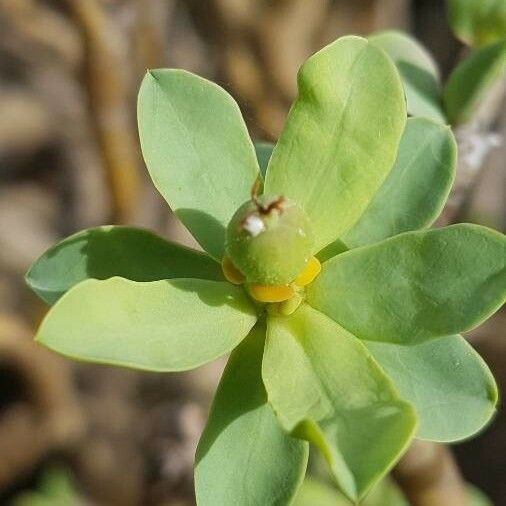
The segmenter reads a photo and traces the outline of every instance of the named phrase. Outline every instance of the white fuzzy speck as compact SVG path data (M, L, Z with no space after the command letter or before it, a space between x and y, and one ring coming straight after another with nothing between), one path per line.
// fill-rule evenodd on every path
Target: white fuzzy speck
M248 216L244 222L243 227L251 236L255 237L265 230L265 225L263 221L259 217L255 215L250 215L252 216Z

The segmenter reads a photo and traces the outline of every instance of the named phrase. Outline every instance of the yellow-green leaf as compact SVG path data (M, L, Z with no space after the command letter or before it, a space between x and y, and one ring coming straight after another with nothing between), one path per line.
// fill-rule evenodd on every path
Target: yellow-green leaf
M406 95L408 114L428 118L440 123L446 123L442 107L442 102L439 71L435 62L430 54L418 41L407 34L395 30L379 32L370 36L369 40L385 51L394 60L402 79Z
M47 303L52 304L74 285L88 278L103 279L118 276L135 281L152 281L177 278L192 278L216 280L223 280L221 269L218 263L205 254L166 240L147 230L121 226L104 226L81 231L67 238L53 246L34 262L25 277L29 286Z
M138 120L141 145L144 158L154 184L178 217L185 225L204 249L218 261L223 255L225 229L236 209L249 198L251 187L260 174L254 149L237 104L223 89L211 82L183 70L160 69L147 72L140 88L138 102Z
M445 110L450 123L455 124L462 123L470 119L477 106L491 85L504 73L506 65L506 38L496 43L478 49L465 59L452 71L444 88L443 94Z
M454 335L411 346L377 342L363 341L369 350L400 391L401 395L415 407L419 419L418 438L444 442L457 441L471 436L482 428L493 416L498 398L497 386L491 373L486 364L461 335Z
M342 239L350 249L380 241L403 232L424 228L430 225L440 213L445 203L454 180L457 151L456 143L450 128L423 118L410 118L407 122L394 166L364 213L355 225Z
M416 418L412 407L400 399L392 384L360 341L330 319L304 304L290 317L268 316L267 339L262 373L269 400L284 428L297 436L315 443L325 457L340 488L351 500L359 500L392 467L411 439L416 426Z
M495 42L500 39L506 37L506 2L503 0L448 0L447 5L449 22L456 36L468 45L475 46L480 46Z
M193 279L183 279L148 282L136 282L115 277L104 281L90 279L80 283L66 293L52 308L43 320L36 336L37 341L56 352L74 359L155 371L177 371L191 369L210 361L232 350L249 332L256 320L255 310L242 288L236 287L228 283Z
M315 238L315 252L320 250L350 229L364 211L392 167L406 119L406 105L401 81L393 63L378 47L362 38L349 36L339 39L310 57L298 72L299 94L290 111L284 128L268 166L265 184L265 193L283 195L293 200L303 208L312 222Z
M407 344L411 344L472 329L494 313L504 302L506 295L506 240L504 235L479 225L459 224L440 229L404 233L376 244L355 249L336 256L324 263L320 275L305 291L310 305L321 311L361 339Z
M267 400L265 389L262 382L261 369L265 338L265 325L258 325L231 355L216 394L208 421L197 450L195 477L197 502L199 506L237 506L241 505L282 506L290 504L293 497L305 474L308 455L308 444L290 436L282 429Z

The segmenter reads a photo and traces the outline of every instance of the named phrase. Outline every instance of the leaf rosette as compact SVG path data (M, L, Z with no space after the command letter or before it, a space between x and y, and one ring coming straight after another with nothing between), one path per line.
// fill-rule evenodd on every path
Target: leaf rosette
M36 340L54 351L75 359L155 371L189 370L232 351L196 455L196 491L198 505L290 505L305 474L309 441L321 450L340 489L353 501L358 501L390 470L414 436L437 441L454 441L475 434L492 416L497 399L496 386L487 366L459 334L477 326L504 304L506 281L504 235L480 226L462 224L428 231L442 209L455 175L456 147L450 128L426 118L407 118L404 88L395 64L377 44L359 37L343 37L306 60L298 75L298 94L276 146L257 146L262 171L237 104L221 87L183 70L152 70L146 74L139 93L138 116L141 145L146 165L156 187L205 252L199 252L170 242L147 231L126 227L103 227L83 231L57 244L38 259L27 274L27 283L52 306L39 329ZM240 207L249 211L237 222L242 235L235 250L226 230ZM307 240L293 234L300 227L311 231ZM264 192L250 193L260 179ZM244 225L249 215L261 221Z

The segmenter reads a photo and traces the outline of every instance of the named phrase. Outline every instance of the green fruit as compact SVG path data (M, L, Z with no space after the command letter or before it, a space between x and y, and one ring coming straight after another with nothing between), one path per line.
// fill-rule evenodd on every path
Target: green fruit
M243 274L248 282L270 285L277 285L290 283L298 276L312 255L312 236L308 219L304 212L294 203L281 197L261 196L243 204L235 214L228 225L226 240L226 251L233 263Z

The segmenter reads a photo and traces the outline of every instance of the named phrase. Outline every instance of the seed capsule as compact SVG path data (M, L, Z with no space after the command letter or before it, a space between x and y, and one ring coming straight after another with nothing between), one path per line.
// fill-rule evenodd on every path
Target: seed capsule
M304 212L294 203L284 198L264 196L257 197L253 194L253 199L239 208L228 225L226 237L226 252L235 266L245 277L247 282L265 285L281 285L292 283L303 270L311 256L312 238L310 230L310 225Z

